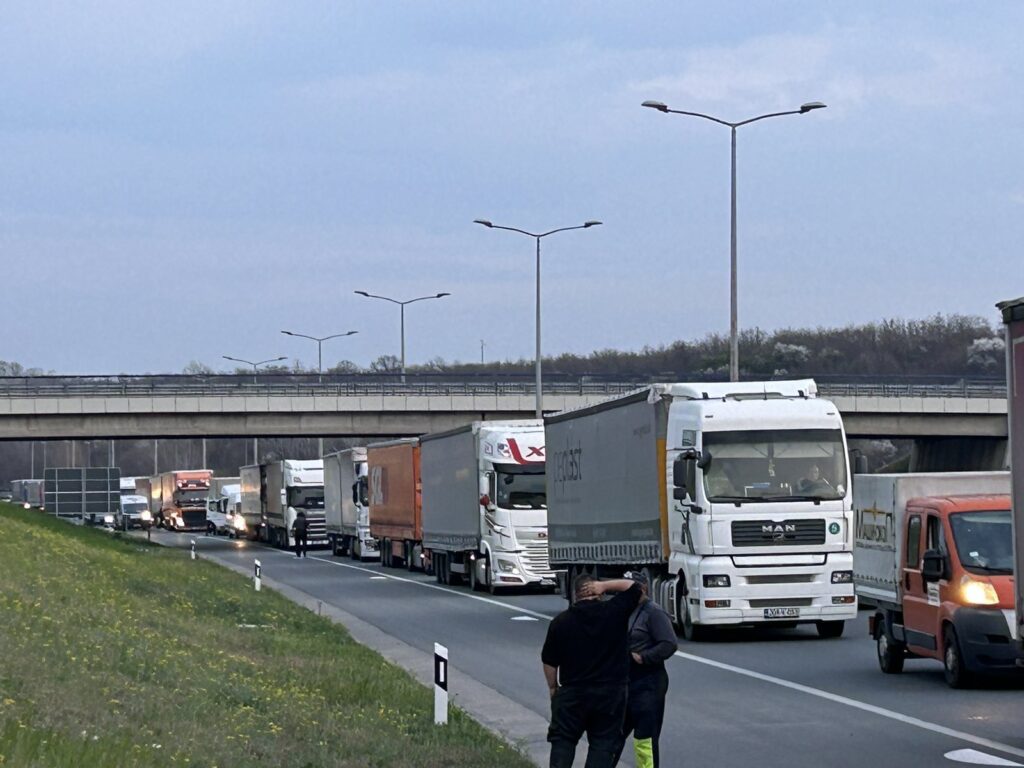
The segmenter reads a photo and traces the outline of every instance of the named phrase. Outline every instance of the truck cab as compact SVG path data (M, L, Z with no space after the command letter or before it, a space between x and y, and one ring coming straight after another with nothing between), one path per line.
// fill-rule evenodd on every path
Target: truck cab
M1010 496L1001 494L919 497L908 500L902 526L902 550L900 558L900 605L891 615L875 614L871 628L878 638L880 667L887 673L900 673L906 657L934 658L943 662L946 680L953 688L968 685L978 674L1011 671L1022 656L1016 644L1017 623L1014 609L1013 544Z

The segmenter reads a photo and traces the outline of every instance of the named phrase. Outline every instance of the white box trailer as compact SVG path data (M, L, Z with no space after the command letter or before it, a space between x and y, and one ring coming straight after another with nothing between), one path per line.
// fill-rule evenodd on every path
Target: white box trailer
M489 589L555 585L555 574L549 565L544 448L545 435L542 421L524 420L520 421L478 421L454 430L421 437L422 521L424 550L428 550L437 580L442 583L458 583L467 577L472 587Z
M1006 329L1005 336L1011 470L1012 474L1014 521L1015 565L1017 635L1020 646L1024 652L1024 296L998 304Z
M356 447L324 456L324 476L325 526L332 553L336 555L348 555L353 559L375 559L379 557L377 542L369 532L368 475L367 451L365 447Z

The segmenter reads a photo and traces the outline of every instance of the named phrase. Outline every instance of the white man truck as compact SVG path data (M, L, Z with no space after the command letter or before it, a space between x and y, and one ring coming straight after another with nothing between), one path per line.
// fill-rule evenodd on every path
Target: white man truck
M550 567L548 553L543 422L539 421L478 421L458 429L420 437L421 461L423 542L438 582L453 584L467 580L472 588L491 590L529 586L555 586L555 576Z
M818 397L814 380L761 382L657 384L608 402L546 418L548 520L552 567L565 569L563 595L575 575L618 576L627 570L643 570L649 579L651 597L668 612L687 639L696 640L716 626L814 623L822 637L838 637L857 611L852 579L852 520L846 440L841 417L834 404Z
M326 531L332 553L336 555L348 555L353 559L380 558L376 540L370 535L367 474L368 470L366 447L356 447L324 456L324 488Z
M272 545L284 548L295 544L291 531L299 510L303 512L307 521L308 545L313 546L326 546L328 542L324 510L324 476L322 460L285 460L265 464L265 537Z
M1012 489L1013 529L1015 556L1015 605L1016 639L1022 652L1024 652L1024 296L1016 299L1001 302L998 306L1002 313L1002 318L1006 326L1006 359Z

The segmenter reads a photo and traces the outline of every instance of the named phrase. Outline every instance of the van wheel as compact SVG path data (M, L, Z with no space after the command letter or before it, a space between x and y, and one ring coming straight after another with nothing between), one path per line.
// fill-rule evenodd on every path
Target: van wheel
M682 629L684 638L689 641L694 642L701 642L707 640L709 635L708 628L693 623L691 618L689 602L686 597L681 597L682 607L681 611L683 616Z
M944 673L947 684L952 688L957 689L969 687L973 684L973 675L966 669L958 638L955 629L950 625L946 625L943 632L944 644L943 660L944 664Z
M819 621L815 623L818 636L824 639L836 639L842 636L845 626L845 621Z
M877 632L876 645L876 653L881 671L886 674L898 674L903 671L905 659L905 648L903 644L893 639L882 626Z

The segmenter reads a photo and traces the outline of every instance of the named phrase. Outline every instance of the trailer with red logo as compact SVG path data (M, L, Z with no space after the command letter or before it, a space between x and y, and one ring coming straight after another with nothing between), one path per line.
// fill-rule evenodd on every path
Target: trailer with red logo
M531 420L512 421L478 421L454 430L421 437L422 497L423 546L439 583L457 584L467 581L472 588L491 590L529 586L555 587L555 575L550 567L547 543L547 521L543 422Z
M1022 651L1024 651L1024 297L998 303L1006 328L1006 348L1011 471L1012 485L1013 529L1015 553L1015 594L1014 633Z
M367 447L367 457L369 500L369 527L371 537L377 540L382 563L384 567L405 567L409 570L420 569L423 564L420 467L420 450L418 438L409 438L373 444Z

